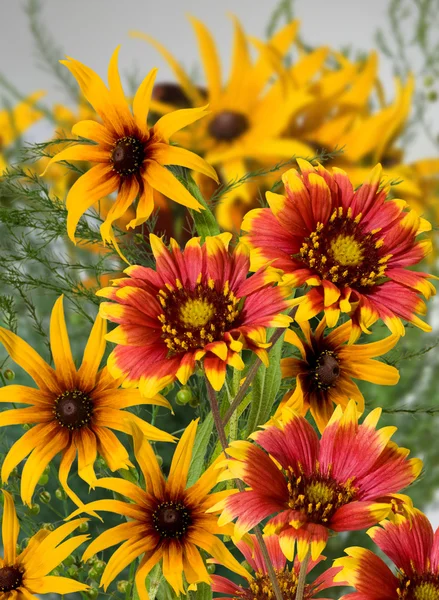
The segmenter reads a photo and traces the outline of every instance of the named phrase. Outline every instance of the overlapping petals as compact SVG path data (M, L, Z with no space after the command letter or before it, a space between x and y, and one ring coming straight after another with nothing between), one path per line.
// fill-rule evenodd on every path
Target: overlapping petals
M68 557L83 543L89 539L89 535L82 535L67 539L64 539L88 519L77 519L61 526L51 532L45 529L39 531L29 539L26 547L21 553L17 554L17 544L19 532L19 525L14 504L13 498L9 492L3 491L4 503L4 509L2 519L2 540L4 555L0 560L0 595L3 600L38 599L35 595L50 593L63 594L86 591L90 586L68 578L49 575L60 563Z
M332 416L320 440L310 424L294 411L286 409L283 414L283 421L267 426L264 430L251 435L259 446L245 441L233 442L228 453L234 458L228 461L228 472L224 477L239 477L246 483L247 489L226 499L216 508L224 508L219 524L225 524L236 518L235 535L239 538L257 524L271 516L265 528L266 533L279 533L281 547L287 559L292 560L296 541L299 560L303 560L310 547L313 560L317 558L325 547L330 530L337 532L364 529L382 520L394 510L404 510L394 495L412 483L420 473L422 462L418 459L407 459L409 452L389 440L397 428L391 427L376 429L381 410L376 408L359 425L355 402L351 400L344 412L339 405Z
M343 596L344 600L354 600L360 596L365 600L397 600L413 598L432 599L439 597L439 528L435 532L426 516L416 509L410 518L404 518L396 522L386 521L368 531L368 534L383 552L387 555L397 568L395 575L384 561L371 551L360 547L347 548L345 551L348 556L336 560L334 565L343 568L336 578L343 578L352 586L356 588L357 592Z
M247 247L240 243L232 252L228 249L231 233L208 237L202 246L199 238L190 239L183 252L173 239L169 250L157 236L151 234L150 240L156 263L156 270L139 266L131 266L124 272L130 277L116 280L113 286L99 291L97 295L113 300L101 304L101 316L119 324L106 338L117 344L108 361L108 367L113 376L122 379L124 387L139 387L143 395L152 396L176 379L185 384L194 371L197 361L201 361L207 377L214 389L219 390L224 383L227 364L240 370L245 366L239 354L244 347L256 353L264 363L268 363L266 327L287 327L292 319L283 313L291 304L289 287L275 285L280 279L279 271L262 268L248 279L249 259Z
M294 330L288 328L284 340L300 351L300 358L290 357L281 360L282 377L287 378L295 378L295 387L286 393L276 414L280 416L284 407L291 407L305 415L309 409L320 431L323 432L334 410L334 405L347 406L349 399L354 399L361 414L364 410L364 397L353 379L365 380L380 385L395 385L399 379L399 374L396 368L373 359L387 352L395 346L399 339L399 335L392 335L382 340L368 344L346 344L351 336L352 324L351 320L338 327L325 336L326 321L324 317L313 333L307 321L300 323L302 337Z
M49 163L48 168L53 162L66 161L85 161L97 164L77 180L68 193L66 203L68 212L67 227L69 237L74 241L76 228L81 216L100 199L114 192L118 193L117 199L101 227L103 241L115 241L111 224L126 213L138 197L136 217L128 223L127 228L138 226L148 219L154 208L154 190L181 204L198 211L203 208L200 204L165 166L178 165L190 168L216 180L217 176L213 168L197 155L169 143L169 139L176 132L206 115L206 106L194 109L185 109L164 115L152 128L148 127L147 120L152 90L157 70L153 69L142 82L134 97L131 111L125 97L119 75L117 63L119 48L117 48L110 61L108 75L109 87L92 69L72 58L61 61L71 72L78 82L82 93L100 117L102 123L92 120L79 121L71 131L80 137L90 139L95 144L81 143L67 148L56 154Z
M245 239L252 249L252 268L256 269L268 261L285 272L285 283L294 286L306 285L311 288L298 301L297 321L305 321L324 311L329 328L335 326L342 312L350 314L353 322L351 341L359 336L362 331L369 333L369 327L381 318L394 334L404 335L403 319L428 332L431 328L416 315L426 313L426 307L421 295L428 299L436 291L427 274L406 269L419 263L431 250L431 241L424 239L418 241L417 236L432 227L412 210L405 210L406 202L399 200L386 200L387 187L381 184L381 166L377 165L359 189L355 190L345 172L335 167L331 174L320 165L314 166L298 158L301 174L293 169L283 175L286 197L268 192L267 197L270 208L253 210L247 214L242 226L247 233Z
M222 564L245 577L249 576L217 536L231 533L231 528L218 526L216 515L207 514L207 510L232 491L209 493L219 479L218 460L207 469L194 485L187 488L187 481L197 427L197 421L193 421L186 429L176 448L167 480L165 480L153 450L137 426L133 424L134 451L145 480L145 489L127 481L113 478L105 478L97 481L96 486L118 493L128 498L129 502L114 500L97 500L76 511L71 517L84 510L89 511L109 511L129 517L129 521L106 531L91 543L83 556L83 561L104 549L123 542L110 559L102 576L101 583L105 590L123 569L139 556L144 554L136 573L135 580L140 600L149 600L144 580L155 564L162 560L163 575L177 595L184 592L183 573L189 585L212 581L198 549L204 550Z
M131 465L127 451L112 430L131 434L130 422L135 422L150 440L173 441L173 436L156 428L133 414L123 409L142 404L153 404L170 407L166 399L159 395L149 398L142 397L137 390L119 390L120 382L111 377L106 368L98 370L105 350L106 322L98 316L93 326L85 349L81 366L77 371L74 363L64 316L63 301L61 296L55 303L52 313L50 327L51 348L55 369L50 366L23 340L8 330L0 328L0 340L14 361L24 369L36 383L37 388L20 385L8 385L0 389L0 403L29 404L28 408L13 408L0 413L0 427L25 423L33 426L13 444L3 462L1 472L2 480L7 481L12 470L28 455L21 478L21 495L24 502L30 505L35 487L44 469L57 454L63 452L59 470L60 482L71 499L79 505L83 504L68 484L68 477L73 463L78 457L78 475L93 487L96 479L93 466L98 454L102 456L111 470L126 469Z

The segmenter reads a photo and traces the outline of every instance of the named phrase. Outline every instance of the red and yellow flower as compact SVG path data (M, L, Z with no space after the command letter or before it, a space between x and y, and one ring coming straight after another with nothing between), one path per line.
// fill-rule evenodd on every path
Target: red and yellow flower
M400 380L397 368L372 359L384 354L394 347L400 336L392 335L382 340L368 344L347 344L351 334L352 322L349 321L335 329L325 336L326 321L324 317L313 333L307 321L300 323L302 338L294 330L288 329L283 340L296 347L300 352L301 358L289 357L281 360L282 378L295 378L295 387L285 394L277 413L280 416L284 407L290 407L306 414L309 408L320 431L322 433L334 411L334 405L340 405L345 409L350 399L355 399L359 413L364 412L364 397L353 379L359 379L382 385L395 385Z
M255 535L248 535L245 539L235 543L255 574L250 581L246 581L245 585L239 584L222 576L212 575L212 592L227 594L227 596L217 596L215 600L231 600L230 596L235 600L264 600L275 597L265 562ZM281 550L278 535L263 536L271 563L275 571L281 592L284 600L295 600L301 564L296 558L292 567L288 568L286 559ZM313 581L305 585L303 596L304 600L310 600L322 590L342 584L334 582L334 578L342 568L333 568L325 571ZM306 573L308 574L324 557L320 557L315 561L309 560Z
M64 539L88 519L77 519L61 526L51 532L45 529L38 531L28 542L27 546L21 553L17 554L17 545L20 528L12 496L7 492L3 490L4 506L2 518L2 542L4 555L0 560L0 599L5 600L37 600L41 594L66 594L88 590L90 586L69 578L49 575L60 563L68 557L83 543L89 539L89 535L80 535L64 541Z
M128 223L127 228L138 226L148 219L154 208L153 190L157 190L173 200L197 211L203 208L199 203L166 167L166 165L178 165L191 168L217 180L215 170L196 154L170 144L169 139L174 133L206 115L206 107L176 111L163 116L153 127L148 128L147 121L151 95L157 70L153 69L142 82L133 99L133 112L129 109L120 80L117 63L119 47L110 60L108 76L109 88L93 70L72 58L62 62L71 72L77 80L82 92L101 119L102 123L92 120L79 121L72 129L73 134L92 140L95 144L81 143L65 149L55 155L49 163L64 161L85 161L97 164L78 179L70 189L66 202L68 212L67 229L69 237L74 241L75 231L80 218L98 200L117 190L118 197L101 227L103 241L114 241L112 223L124 215L138 197L136 217Z
M244 348L252 350L267 364L268 360L266 334L266 327L287 327L292 318L282 313L291 305L289 288L274 285L281 277L278 271L263 268L247 279L250 261L247 247L241 243L231 252L228 248L232 235L225 233L210 237L201 246L199 238L191 238L182 252L175 240L171 240L171 250L167 248L161 239L151 233L150 241L156 264L156 270L134 265L125 270L129 277L115 281L114 286L100 290L97 294L113 301L101 303L101 316L119 324L106 338L118 345L108 358L108 368L114 377L122 378L124 387L138 386L144 395L152 396L177 379L184 385L194 371L197 362L202 360L206 375L215 390L220 390L225 380L227 364L241 371L245 367L239 352Z
M314 167L308 162L298 159L301 174L293 168L283 175L286 196L267 192L267 198L270 208L256 209L246 215L242 227L248 233L245 238L252 248L252 268L256 269L268 261L285 272L285 283L294 287L306 285L312 288L298 300L297 321L308 320L324 310L329 328L335 326L342 311L351 315L353 323L351 341L357 338L362 331L369 333L369 327L380 318L394 334L404 335L403 319L428 332L431 328L415 314L425 314L426 306L420 295L429 298L435 291L428 274L407 269L421 261L431 250L431 241L426 239L418 240L417 235L430 229L431 225L412 210L404 210L407 204L401 200L386 200L387 187L381 184L381 166L377 165L360 188L355 191L345 172L335 167L331 174L320 165Z
M218 523L225 524L236 518L235 536L240 537L267 517L271 517L265 528L266 534L279 533L282 551L289 560L293 560L296 541L299 561L304 559L310 547L313 560L317 558L325 547L330 529L335 532L361 530L382 520L393 510L401 510L399 491L412 483L421 472L422 462L418 459L407 460L408 450L397 445L389 440L397 428L393 427L376 428L381 412L379 408L374 410L359 424L355 401L350 401L345 411L338 405L320 439L306 419L290 409L284 409L281 421L251 435L258 445L245 441L232 442L228 454L234 458L228 461L228 478L241 478L248 488L229 497L213 509L225 507Z
M1 470L2 481L7 481L12 470L30 454L23 468L21 480L21 494L23 502L30 505L35 487L44 469L57 454L62 452L59 474L60 482L71 499L79 505L83 504L67 483L73 461L78 456L78 475L92 487L96 480L93 466L98 453L104 458L111 470L126 469L132 466L127 451L112 430L131 434L130 423L135 422L149 439L157 441L174 441L173 436L156 428L133 414L122 409L143 404L153 404L170 407L166 399L160 395L149 398L142 397L138 390L119 390L120 380L115 380L105 368L98 370L105 350L106 321L97 316L84 352L82 364L77 371L73 360L64 316L63 301L61 296L55 303L52 313L50 327L50 342L55 368L50 366L22 339L8 330L0 327L0 340L14 361L26 371L37 384L37 388L20 385L10 385L0 388L0 402L7 403L30 404L28 408L14 408L0 413L0 427L19 424L35 425L13 444L3 462Z
M352 547L345 550L348 556L336 560L334 564L343 569L336 577L344 579L358 591L343 596L344 600L417 600L436 600L439 596L439 528L434 532L430 522L424 514L416 510L410 519L403 519L397 522L384 521L367 532L372 539L397 567L397 571L395 575L384 561L367 548Z
M227 567L247 578L247 573L217 536L231 533L230 527L219 527L217 516L205 512L231 491L209 493L216 484L220 473L217 460L207 469L196 483L187 489L186 486L198 421L192 421L183 434L176 448L167 480L165 480L153 450L137 426L133 426L134 451L145 480L145 489L122 479L104 478L97 481L96 486L116 492L128 498L130 502L115 500L97 500L76 511L73 516L82 510L93 511L107 511L128 517L129 521L105 531L89 545L83 557L84 561L99 552L118 543L124 542L109 560L100 582L105 590L118 574L138 557L143 555L135 577L136 587L140 600L149 600L144 580L153 567L162 560L163 575L178 596L184 592L183 573L189 586L202 582L210 584L211 580L198 548L202 549Z

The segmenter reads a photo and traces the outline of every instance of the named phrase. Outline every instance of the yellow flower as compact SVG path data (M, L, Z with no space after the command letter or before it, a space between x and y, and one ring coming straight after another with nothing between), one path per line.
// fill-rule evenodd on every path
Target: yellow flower
M95 485L128 497L129 502L114 500L97 500L74 512L72 517L83 510L111 512L128 517L129 521L106 531L90 544L83 556L83 561L113 545L124 542L112 555L102 576L101 583L105 591L121 571L138 557L143 555L135 577L136 586L140 600L149 600L144 580L155 565L163 559L163 575L178 596L184 592L183 573L189 586L201 582L212 583L198 548L202 549L226 567L247 578L248 574L227 549L217 534L231 534L233 526L219 527L217 516L205 512L228 495L234 493L232 489L215 493L209 493L216 483L221 472L218 468L219 463L225 459L221 455L190 488L186 488L198 420L191 422L183 434L176 448L167 480L163 476L153 450L137 426L133 424L134 451L145 480L145 489L122 479L110 478L99 479Z
M0 176L8 166L8 162L5 150L32 125L42 117L42 113L34 106L44 93L40 91L32 94L10 110L0 110Z
M37 389L21 385L9 385L0 389L0 402L30 404L28 408L11 409L0 413L0 427L19 424L36 424L13 444L3 462L1 471L2 481L7 481L12 470L31 452L23 468L21 480L21 497L26 504L30 504L35 487L44 469L58 453L62 452L59 474L60 482L71 499L78 505L83 504L68 485L67 480L73 462L78 453L78 475L92 487L96 480L93 466L99 451L112 471L132 466L126 450L111 430L131 433L130 422L135 422L149 439L159 441L173 441L173 436L154 427L133 414L122 409L141 404L154 404L169 407L169 403L160 394L150 398L142 398L138 390L119 390L120 381L113 379L106 369L98 370L105 350L106 321L97 316L84 352L82 364L77 371L73 360L64 316L62 296L55 303L51 318L50 329L51 347L55 368L50 367L26 342L8 330L0 328L0 339L13 360L29 374L37 385Z
M111 225L124 214L138 197L136 217L128 223L127 228L134 228L148 219L154 208L153 190L159 191L176 202L198 211L203 208L165 165L178 165L190 168L216 179L216 172L200 157L182 148L171 145L169 139L174 133L206 115L206 107L176 111L164 116L151 128L146 125L151 94L157 70L153 69L142 82L133 99L133 113L129 108L122 88L117 65L119 48L117 48L110 61L108 74L109 88L92 69L71 58L62 62L76 78L83 94L101 118L102 124L92 120L79 121L72 129L73 134L95 141L94 145L83 143L67 148L54 156L49 163L64 161L87 161L97 164L78 179L69 191L66 202L68 212L67 229L69 237L74 240L75 231L80 218L96 201L113 192L118 191L117 199L101 227L101 234L104 241L115 241Z
M270 164L283 159L289 159L294 155L313 156L311 147L300 141L284 134L289 121L313 100L306 87L326 58L327 50L322 48L297 63L289 71L281 64L296 35L298 24L295 20L279 31L266 44L254 39L255 44L260 51L258 59L252 60L246 36L238 20L234 18L234 46L231 70L227 84L223 84L220 63L215 43L207 27L193 16L191 20L197 38L207 86L205 90L197 87L168 50L152 37L138 32L132 32L134 36L143 38L154 45L167 61L174 72L180 85L180 93L176 95L174 87L167 104L163 86L159 87L156 97L163 100L154 103L153 107L165 112L182 103L182 93L189 106L199 107L208 102L211 114L185 135L183 144L205 157L208 162L218 167L225 182L244 177L256 161L260 164L269 159ZM253 186L243 185L223 199L216 210L219 224L229 230L232 226L231 205L238 195L247 206L253 197Z
M82 583L68 578L48 575L54 569L85 541L89 539L89 535L81 535L62 541L87 519L78 519L63 525L51 532L43 529L36 533L29 541L25 550L17 555L16 549L19 532L19 525L12 496L7 492L3 490L4 502L4 509L2 519L2 540L4 557L0 559L0 596L2 600L37 600L36 594L66 594L88 590L89 586Z

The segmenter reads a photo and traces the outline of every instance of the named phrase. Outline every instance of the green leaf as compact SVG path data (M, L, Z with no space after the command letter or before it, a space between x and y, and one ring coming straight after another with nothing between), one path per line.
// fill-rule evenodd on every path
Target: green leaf
M264 424L269 418L271 414L271 410L279 390L281 381L281 375L280 362L282 351L284 333L270 351L269 354L269 364L268 368L262 365L258 370L252 385L250 409L245 435L246 437L256 430L258 426Z
M202 584L197 584L197 590L189 592L190 598L192 600L212 600L212 590L211 586L205 583L200 583Z
M204 208L205 209L198 212L191 209L191 213L194 220L197 232L201 238L201 242L204 242L206 236L214 236L220 234L221 232L214 215L205 200L196 184L189 174L186 184L187 189Z
M191 465L189 470L187 486L189 487L195 483L199 478L204 469L205 457L209 443L213 428L213 418L212 413L209 413L204 421L198 428L196 435L193 449Z

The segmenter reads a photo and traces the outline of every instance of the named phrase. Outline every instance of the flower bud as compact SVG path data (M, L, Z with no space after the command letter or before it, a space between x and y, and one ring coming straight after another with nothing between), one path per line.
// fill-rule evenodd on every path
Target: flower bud
M40 492L39 497L40 501L46 504L49 504L51 500L51 494L47 491L43 490L45 491Z
M5 379L9 381L13 381L15 378L15 372L11 369L6 369L3 373Z
M131 586L131 584L130 582L125 580L122 580L117 583L117 590L121 593L126 593Z

